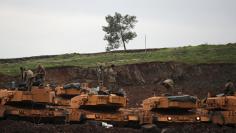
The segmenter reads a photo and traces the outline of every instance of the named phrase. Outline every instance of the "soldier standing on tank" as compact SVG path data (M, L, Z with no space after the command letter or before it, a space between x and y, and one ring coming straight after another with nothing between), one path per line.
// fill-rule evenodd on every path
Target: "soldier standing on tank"
M225 85L224 92L225 95L234 95L235 88L233 82L230 80L229 79Z
M109 89L109 92L112 93L117 93L118 91L117 82L116 84L117 73L114 69L115 65L114 66L113 63L107 71L107 76L108 74L107 78L108 82L109 86L108 84L109 88L108 86Z
M46 73L45 68L40 64L39 64L36 70L36 79L39 83L39 86L42 86L44 84Z
M21 75L20 80L21 82L25 82L24 79L24 74L25 68L21 67L20 68L20 77Z
M22 74L23 82L26 83L26 87L28 91L30 91L34 81L34 73L29 69L30 70L25 70L23 67L23 71L24 70Z
M99 65L97 69L97 75L99 87L103 88L101 87L103 87L104 79L104 69L102 65Z

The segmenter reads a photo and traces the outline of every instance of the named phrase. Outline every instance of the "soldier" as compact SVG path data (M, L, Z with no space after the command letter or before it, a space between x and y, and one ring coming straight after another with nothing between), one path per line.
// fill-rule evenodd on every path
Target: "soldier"
M225 85L224 94L227 95L234 95L234 90L235 88L233 82L230 80L229 79Z
M34 79L34 75L32 71L30 70L25 70L23 73L23 80L26 84L27 90L30 91L33 84Z
M25 82L24 79L24 74L25 68L21 67L20 68L20 76L21 74L20 80L21 82Z
M107 78L109 85L109 91L112 93L116 93L119 91L117 90L118 88L116 84L116 81L117 73L114 69L115 65L114 67L113 63L107 71L108 77L107 76L108 80Z
M104 77L104 69L102 65L100 65L99 67L98 65L97 72L98 83L101 88L103 87Z
M164 85L165 87L170 94L173 95L174 87L174 81L171 79L167 79L162 82L163 87Z
M39 82L39 86L43 85L44 84L46 72L44 67L40 64L39 64L36 70L36 81Z

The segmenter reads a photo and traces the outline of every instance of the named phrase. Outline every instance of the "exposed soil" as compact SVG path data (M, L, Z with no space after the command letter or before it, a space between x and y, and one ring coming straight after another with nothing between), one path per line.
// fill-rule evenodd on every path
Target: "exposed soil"
M182 63L170 62L154 62L150 63L134 64L130 65L118 66L115 68L118 73L118 84L121 86L131 94L136 95L136 91L140 92L141 91L143 95L148 95L152 94L155 88L159 94L166 91L160 84L164 79L170 78L174 80L176 89L176 92L180 90L187 94L195 95L201 97L206 96L208 91L215 94L221 92L227 80L231 79L235 84L236 76L236 64L205 64L191 65ZM71 82L82 82L86 80L95 84L96 84L96 72L95 68L90 68L66 67L61 68L57 68L49 69L46 71L48 72L47 77L48 83L53 81L60 84ZM143 96L139 98L142 100Z
M194 65L172 62L150 62L152 63L133 64L131 65L117 66L118 76L117 80L119 85L126 90L129 101L129 107L135 107L140 106L140 103L147 97L153 96L154 91L156 95L166 92L166 89L159 83L168 78L174 79L176 91L182 91L186 94L195 95L201 98L204 98L208 92L215 94L222 92L225 82L230 79L236 84L236 64L227 64L223 63L213 64L202 64ZM142 132L142 129L119 128L109 129L105 129L102 127L93 127L89 125L36 125L26 122L17 122L6 120L4 121L0 121L0 132L78 132L76 131L85 132ZM54 68L47 69L47 82L50 83L54 82L59 85L71 82L91 82L95 87L96 83L96 68L64 67ZM231 127L221 127L211 124L183 124L185 125L170 126L156 129L156 131L169 132L194 132L198 133L223 132L236 132L236 129ZM4 87L7 82L17 81L18 77L12 77L4 75L0 75L0 86Z
M135 106L140 104L143 99L153 95L155 89L155 94L165 93L166 89L159 84L165 79L170 78L174 80L176 89L175 92L181 91L186 94L195 95L201 98L204 98L208 92L215 94L222 92L225 82L230 79L236 84L236 64L228 64L224 63L212 64L205 64L191 65L182 63L170 62L153 62L149 63L133 64L131 65L117 66L116 69L118 72L118 84L125 89L128 95L129 101L129 106ZM96 70L95 68L64 67L54 68L47 69L47 77L46 79L48 83L52 83L63 84L71 82L91 82L95 87L97 83ZM3 87L8 82L14 81L20 78L16 77L11 77L3 75L0 75L0 86Z
M235 133L236 131L234 127L224 126L221 127L216 125L210 124L179 124L171 125L163 127L156 127L151 129L147 129L139 128L141 129L126 128L122 128L116 127L108 129L104 128L104 127L85 124L60 125L46 124L35 124L28 122L22 121L2 120L4 121L0 121L0 132L3 133L44 133L48 132L53 133L73 133L77 132L86 133L122 133L120 132L127 133Z

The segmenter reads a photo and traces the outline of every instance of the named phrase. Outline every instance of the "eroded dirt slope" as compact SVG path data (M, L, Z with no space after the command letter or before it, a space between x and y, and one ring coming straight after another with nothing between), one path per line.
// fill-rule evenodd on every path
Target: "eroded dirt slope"
M146 98L153 95L155 89L156 94L166 93L166 91L164 87L159 84L167 78L172 78L175 82L177 88L187 94L196 95L203 98L207 93L209 91L215 94L221 92L224 85L227 80L230 79L236 82L236 64L205 64L191 65L182 63L168 62L165 63L161 62L153 62L151 63L135 64L115 67L118 72L118 83L126 90L129 100L129 106L131 107L140 106L141 101ZM23 132L27 133L55 132L78 132L91 133L95 132L114 133L122 132L133 133L140 133L145 131L141 129L121 128L104 129L103 127L87 125L80 125L76 124L70 125L36 124L22 121L0 120L0 132L13 133ZM71 82L85 82L83 81L91 82L96 86L96 72L95 68L64 67L56 68L47 69L47 82L49 83L53 82L59 84L63 84ZM196 133L210 133L214 132L219 133L223 132L232 133L236 132L235 127L224 126L220 127L216 125L203 123L205 124L192 124L168 125L163 127L159 127L154 130L146 131L145 132L180 133L187 133L191 132ZM20 76L12 77L0 74L0 86L2 87L6 86L8 82L17 81Z
M206 96L208 91L214 94L220 93L222 90L226 81L230 78L235 84L236 76L236 64L224 64L226 63L218 64L205 64L191 65L182 63L170 62L150 62L152 63L133 64L131 65L117 66L116 69L118 72L118 84L124 88L127 92L130 102L130 106L135 106L140 104L143 99L147 97L152 96L155 90L156 94L164 93L167 91L160 84L162 81L168 78L172 78L176 84L176 91L183 91L184 93L198 96L202 98ZM96 68L64 67L54 68L47 69L47 82L52 83L63 84L71 82L92 82L95 87L96 83ZM20 78L18 77L11 77L3 75L0 75L0 85L3 86L7 82L14 81Z

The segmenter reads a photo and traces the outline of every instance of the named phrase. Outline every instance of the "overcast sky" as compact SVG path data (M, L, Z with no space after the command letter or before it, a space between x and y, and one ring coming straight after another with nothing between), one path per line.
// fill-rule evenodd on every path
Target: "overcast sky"
M80 53L104 52L106 43L103 39L105 33L102 30L102 26L106 25L105 16L109 14L114 15L115 12L137 16L138 22L135 28L138 36L127 45L127 49L144 48L144 38L146 33L147 39L147 47L152 48L171 47L202 44L203 43L216 44L236 42L236 0L0 0L0 58L6 58L56 54L71 53L75 52Z

